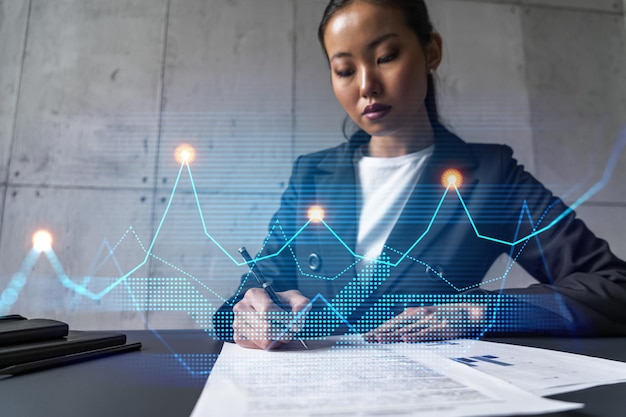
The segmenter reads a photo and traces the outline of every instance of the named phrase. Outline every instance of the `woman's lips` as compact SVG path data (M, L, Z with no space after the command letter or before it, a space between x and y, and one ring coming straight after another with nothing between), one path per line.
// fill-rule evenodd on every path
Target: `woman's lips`
M362 114L364 117L371 121L377 120L382 118L388 114L392 107L376 103L377 104L373 104L366 106Z

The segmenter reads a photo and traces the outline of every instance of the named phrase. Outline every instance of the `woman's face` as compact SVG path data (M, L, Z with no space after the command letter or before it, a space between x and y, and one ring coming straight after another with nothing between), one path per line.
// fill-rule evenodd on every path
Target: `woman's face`
M440 61L441 41L438 35L433 36L434 41L424 49L417 36L406 24L401 11L395 8L383 7L364 1L357 1L335 13L330 20L324 34L324 41L330 64L332 86L337 99L355 123L372 136L403 137L413 137L420 134L420 130L430 127L424 103L427 91L427 76L430 70L436 68Z

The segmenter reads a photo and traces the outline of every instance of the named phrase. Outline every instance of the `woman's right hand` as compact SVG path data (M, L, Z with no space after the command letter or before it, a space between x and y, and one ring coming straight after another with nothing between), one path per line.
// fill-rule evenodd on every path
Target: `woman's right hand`
M234 317L233 326L233 336L235 343L243 347L268 350L278 347L294 339L294 334L300 331L304 324L304 314L294 323L294 319L308 306L310 300L296 290L277 292L279 298L285 306L290 306L291 311L284 311L273 302L265 290L258 288L251 288L245 294L242 300L233 306Z

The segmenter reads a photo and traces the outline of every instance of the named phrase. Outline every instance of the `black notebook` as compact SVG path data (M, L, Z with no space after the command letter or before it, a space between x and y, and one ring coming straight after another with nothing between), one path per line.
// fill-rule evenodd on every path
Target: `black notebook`
M121 345L126 344L126 335L118 333L92 332L86 331L70 331L66 337L29 343L16 344L8 346L0 346L0 368L4 368L9 366L46 359L69 355L92 350Z
M69 329L67 324L60 321L48 319L27 319L18 315L12 315L10 316L4 316L0 317L0 347L11 345L61 338L68 334Z

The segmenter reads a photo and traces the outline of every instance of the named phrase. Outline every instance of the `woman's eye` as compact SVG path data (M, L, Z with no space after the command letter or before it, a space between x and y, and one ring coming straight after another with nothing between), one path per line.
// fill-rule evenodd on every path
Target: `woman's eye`
M377 61L378 63L379 64L386 63L392 61L396 58L397 55L395 54L391 54L380 57Z
M343 78L351 76L354 72L353 70L345 70L341 71L336 71L336 75L341 78Z

